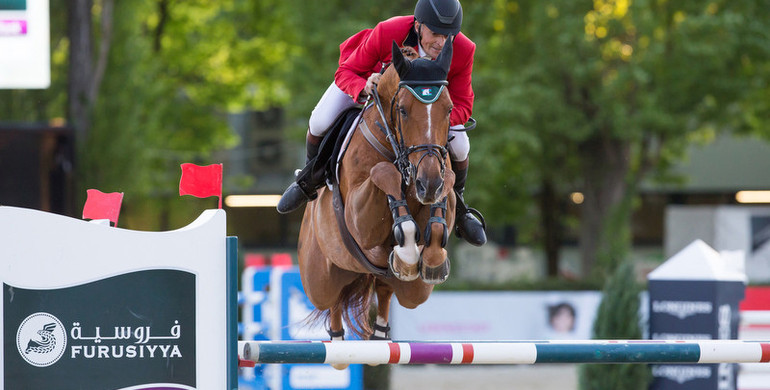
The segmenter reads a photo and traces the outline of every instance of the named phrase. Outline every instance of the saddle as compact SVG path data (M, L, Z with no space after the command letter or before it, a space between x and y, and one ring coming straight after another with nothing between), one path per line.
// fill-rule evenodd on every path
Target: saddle
M327 179L336 182L337 157L343 149L344 142L348 133L359 118L362 112L362 108L358 107L353 107L341 113L335 120L325 135L319 146L318 154L306 164L306 165L297 175L297 182L307 194L314 194L321 187L322 187Z

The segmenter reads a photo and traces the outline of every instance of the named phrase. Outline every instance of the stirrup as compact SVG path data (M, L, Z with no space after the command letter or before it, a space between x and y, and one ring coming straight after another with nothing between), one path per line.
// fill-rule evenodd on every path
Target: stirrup
M486 233L486 224L483 215L477 210L466 205L459 200L456 205L457 211L455 219L455 233L458 237L475 246L481 246L485 244L487 240ZM475 233L465 229L464 222L469 222L474 221L478 223L477 230Z
M466 206L467 210L466 214L470 214L474 216L478 219L482 226L485 232L486 230L486 225L485 220L481 212L474 208Z

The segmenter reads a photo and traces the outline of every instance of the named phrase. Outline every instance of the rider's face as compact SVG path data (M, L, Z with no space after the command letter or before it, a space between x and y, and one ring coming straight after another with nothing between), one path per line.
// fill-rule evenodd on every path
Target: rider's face
M423 25L420 31L419 29L421 24L418 21L415 26L421 33L420 45L429 57L436 59L440 53L447 39L447 35L439 34L433 32L427 26Z

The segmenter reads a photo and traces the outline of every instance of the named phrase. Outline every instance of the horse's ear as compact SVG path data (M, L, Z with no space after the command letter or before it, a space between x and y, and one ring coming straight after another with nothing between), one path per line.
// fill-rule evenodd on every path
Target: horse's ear
M403 79L406 74L410 68L410 62L406 60L394 39L392 42L392 58L393 64L400 78Z
M437 62L446 73L448 73L451 64L453 53L453 41L454 37L450 35L446 41L439 55L436 59Z

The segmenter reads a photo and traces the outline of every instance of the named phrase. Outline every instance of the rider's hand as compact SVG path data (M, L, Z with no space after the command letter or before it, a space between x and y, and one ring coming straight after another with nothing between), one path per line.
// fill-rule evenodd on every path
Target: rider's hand
M371 95L373 90L374 86L378 84L380 79L381 75L380 73L372 73L367 80L364 90L364 91L367 95Z

